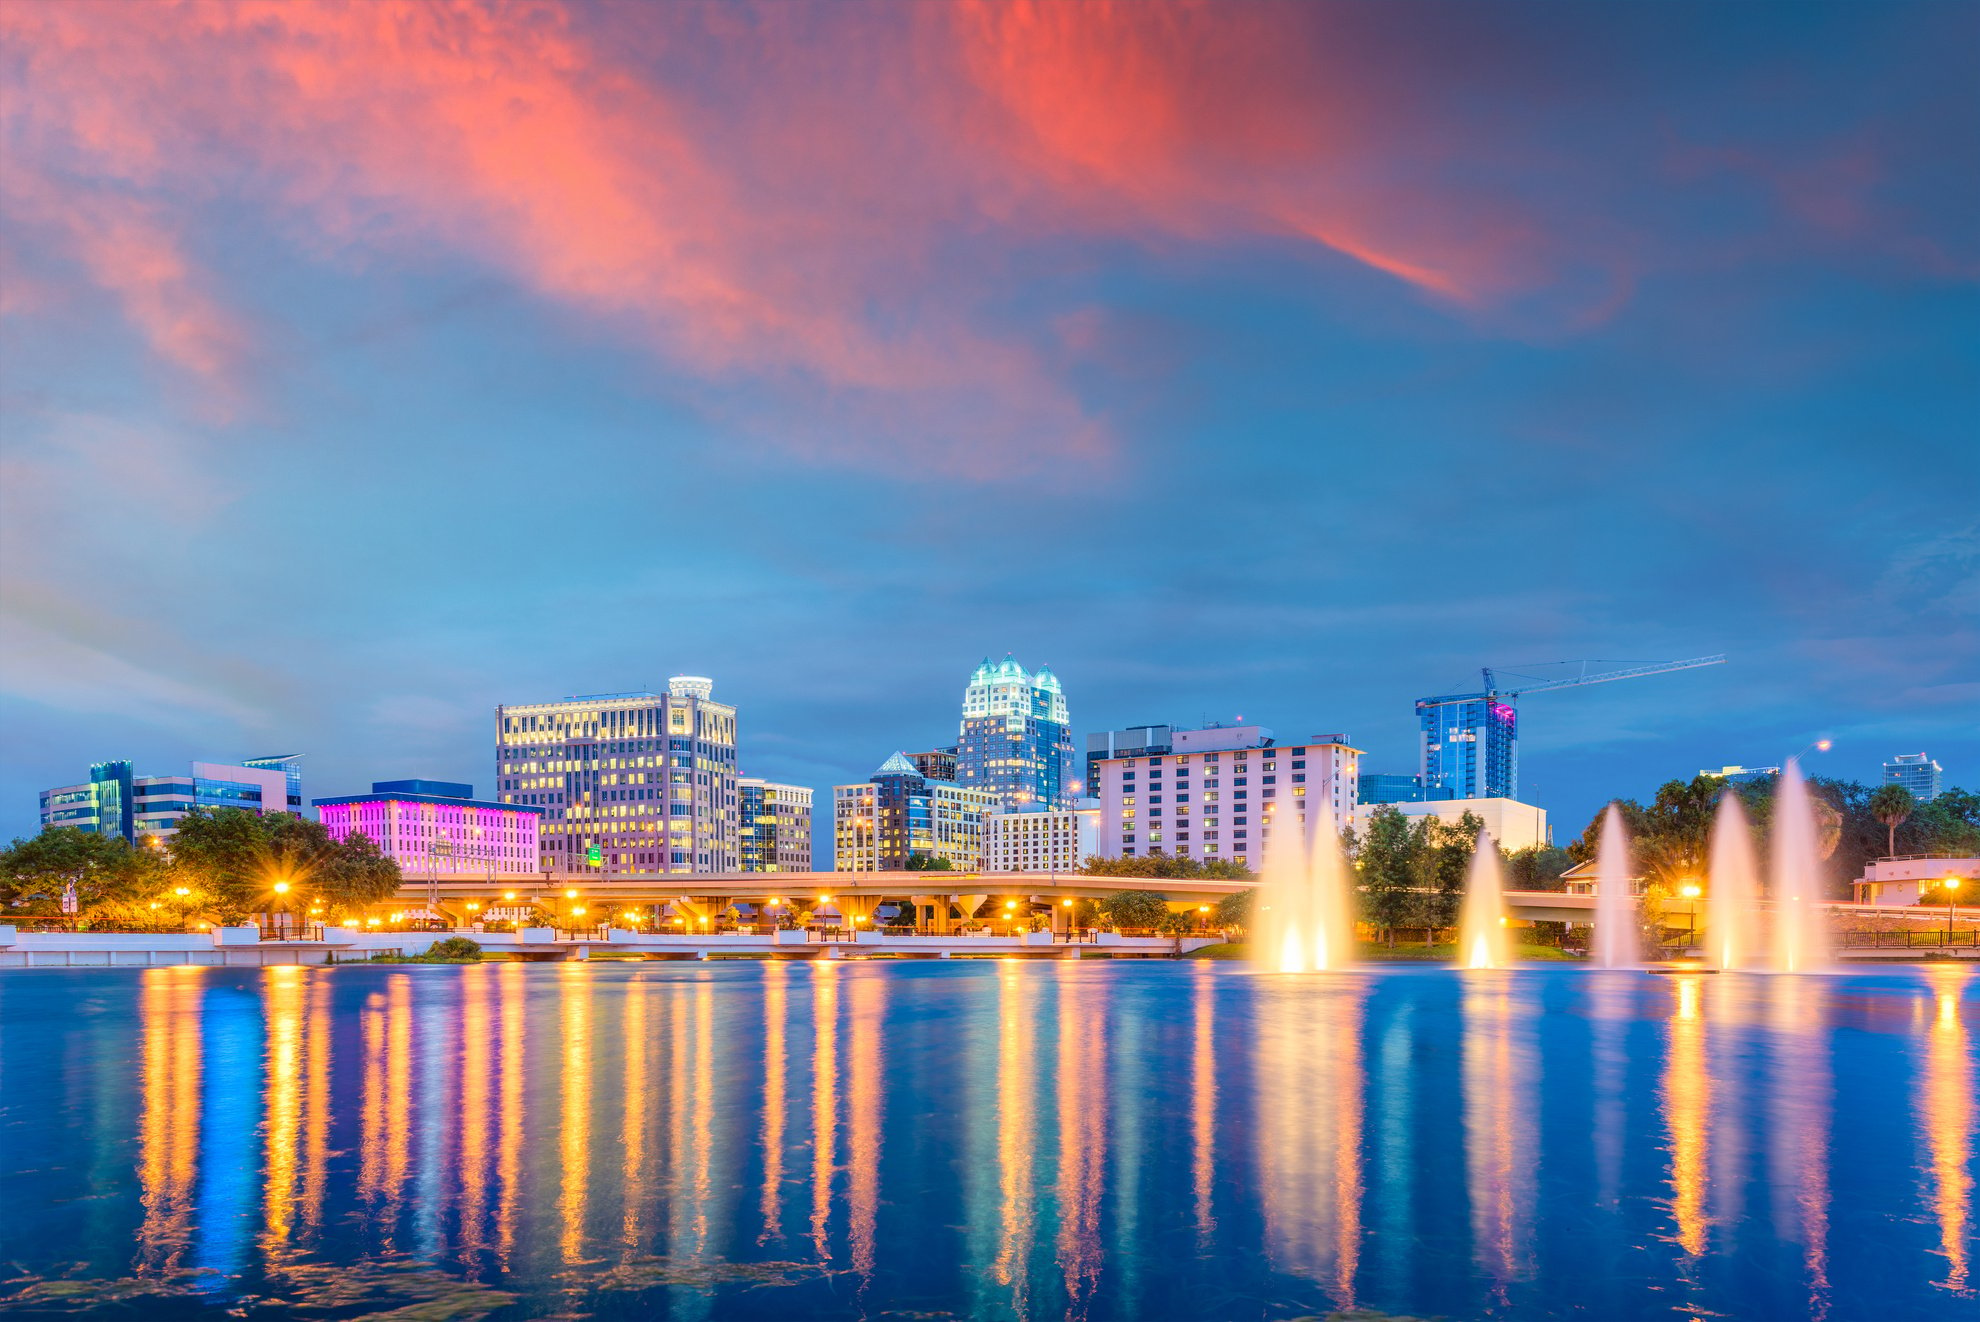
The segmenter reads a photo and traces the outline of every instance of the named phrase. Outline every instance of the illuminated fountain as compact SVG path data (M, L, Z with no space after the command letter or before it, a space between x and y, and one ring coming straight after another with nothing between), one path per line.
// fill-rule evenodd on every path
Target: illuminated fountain
M1469 968L1500 968L1509 963L1511 956L1507 915L1497 850L1489 835L1481 832L1469 868L1459 927L1459 958L1461 966Z
M1612 804L1605 814L1598 849L1596 874L1595 941L1596 963L1605 968L1628 968L1639 963L1639 942L1636 927L1635 900L1631 893L1631 871L1625 830L1619 809Z
M1321 816L1309 852L1295 815L1286 814L1268 842L1256 900L1252 959L1263 972L1300 972L1344 969L1353 962L1353 927L1350 875L1331 817Z
M1732 971L1749 965L1761 954L1758 926L1759 870L1748 822L1737 795L1727 791L1722 797L1711 835L1708 886L1708 961L1721 970Z
M1825 912L1822 907L1821 854L1814 802L1796 761L1789 760L1781 777L1774 809L1770 897L1772 901L1774 966L1781 971L1800 972L1822 967L1828 963L1828 938Z

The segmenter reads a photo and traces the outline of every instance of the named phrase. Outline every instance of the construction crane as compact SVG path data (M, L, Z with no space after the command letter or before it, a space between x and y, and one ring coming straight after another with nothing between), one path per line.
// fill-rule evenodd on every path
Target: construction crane
M1526 693L1609 682L1726 663L1722 654L1669 662L1627 665L1603 671L1590 668L1618 663L1594 660L1572 661L1548 664L1581 666L1579 674L1552 680L1540 680L1513 672L1482 668L1483 691L1426 698L1415 703L1422 732L1420 783L1425 796L1470 797L1516 797L1518 761L1516 698ZM1498 677L1503 673L1530 682L1501 687Z

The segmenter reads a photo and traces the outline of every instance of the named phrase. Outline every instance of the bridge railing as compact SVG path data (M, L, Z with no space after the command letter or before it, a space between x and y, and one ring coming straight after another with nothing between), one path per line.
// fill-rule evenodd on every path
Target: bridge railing
M1980 929L1954 930L1949 932L1944 927L1923 929L1910 927L1899 930L1848 930L1837 932L1835 944L1837 949L1921 949L1944 948L1980 948Z

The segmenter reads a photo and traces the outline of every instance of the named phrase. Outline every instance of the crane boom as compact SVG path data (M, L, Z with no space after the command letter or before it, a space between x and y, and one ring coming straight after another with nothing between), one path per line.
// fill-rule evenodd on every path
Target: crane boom
M1582 674L1573 677L1529 684L1519 688L1497 689L1494 682L1494 673L1490 668L1481 670L1486 691L1501 693L1511 698L1525 693L1560 688L1589 685L1636 677L1722 664L1727 661L1724 654L1703 657L1662 663L1645 664L1590 674L1587 668L1594 662L1582 661Z

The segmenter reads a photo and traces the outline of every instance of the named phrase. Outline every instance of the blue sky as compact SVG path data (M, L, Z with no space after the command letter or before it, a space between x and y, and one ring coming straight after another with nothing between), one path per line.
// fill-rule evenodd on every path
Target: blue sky
M153 768L303 750L311 796L419 774L491 784L493 706L709 674L741 714L744 772L820 786L863 777L892 750L952 740L964 681L984 654L1054 666L1081 733L1135 721L1251 718L1292 737L1346 730L1378 771L1414 770L1414 698L1470 685L1480 665L1729 654L1729 666L1527 699L1522 786L1570 837L1602 802L1720 762L1771 763L1829 735L1822 772L1872 780L1888 755L1928 750L1956 783L1980 784L1980 101L1968 76L1980 15L1970 6L1472 6L1441 26L1404 7L1107 8L550 6L461 17L427 9L286 7L256 26L218 10L76 5L9 13L0 402L0 832L33 830L36 791L116 755Z

